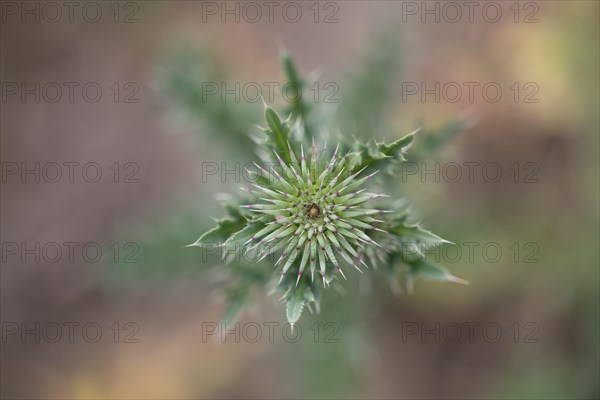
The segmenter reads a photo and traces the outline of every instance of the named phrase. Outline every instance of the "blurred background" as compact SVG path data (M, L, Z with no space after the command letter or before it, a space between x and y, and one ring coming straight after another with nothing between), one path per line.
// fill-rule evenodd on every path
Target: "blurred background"
M600 5L596 1L478 2L470 9L462 3L369 1L277 2L271 16L265 2L83 2L71 11L60 3L6 1L1 3L1 159L1 398L538 398L599 398L599 48ZM389 188L412 204L426 228L455 243L429 254L471 285L418 281L413 294L393 294L379 271L365 271L377 277L370 286L351 271L346 293L325 292L321 315L303 315L299 341L286 339L284 305L262 289L229 295L238 300L240 324L225 341L207 333L227 312L219 266L203 263L200 252L181 247L193 242L223 214L214 194L235 191L244 184L242 175L206 175L206 163L243 164L253 158L247 137L261 120L262 103L252 91L235 90L235 83L268 89L268 83L286 83L279 55L284 48L292 55L301 74L316 81L307 100L315 109L313 124L358 137L390 140L422 127L410 152L410 167ZM206 83L224 83L239 96L206 93ZM271 102L283 110L289 105L278 88ZM256 324L262 328L262 337L254 343ZM272 341L266 324L277 323Z

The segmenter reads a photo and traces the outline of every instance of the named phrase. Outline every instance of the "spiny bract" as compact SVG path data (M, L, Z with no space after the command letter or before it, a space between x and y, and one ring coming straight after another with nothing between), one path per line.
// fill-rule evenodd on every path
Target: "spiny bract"
M268 179L268 185L253 185L258 191L250 191L260 199L258 203L243 206L254 212L268 216L266 226L250 238L246 244L253 244L249 249L262 248L262 257L283 249L275 265L283 264L280 281L293 265L296 276L296 286L307 267L314 281L315 270L318 270L324 285L329 284L326 278L333 269L345 277L340 262L344 261L360 271L358 262L364 263L362 255L365 246L379 246L363 231L368 230L380 230L376 225L383 222L373 217L386 211L364 207L366 202L383 195L365 192L363 186L375 173L359 178L360 172L351 173L350 152L340 157L338 145L329 163L324 159L327 154L326 144L319 158L313 142L311 155L308 160L302 147L299 164L290 146L288 152L292 162L287 165L275 151L281 172L274 168L269 171L257 165L259 173Z

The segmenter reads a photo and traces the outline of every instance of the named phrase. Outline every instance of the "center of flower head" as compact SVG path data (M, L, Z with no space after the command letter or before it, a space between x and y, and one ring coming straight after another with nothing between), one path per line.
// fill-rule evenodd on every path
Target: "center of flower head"
M311 204L306 206L307 212L308 217L312 219L317 219L321 214L321 209L314 203Z

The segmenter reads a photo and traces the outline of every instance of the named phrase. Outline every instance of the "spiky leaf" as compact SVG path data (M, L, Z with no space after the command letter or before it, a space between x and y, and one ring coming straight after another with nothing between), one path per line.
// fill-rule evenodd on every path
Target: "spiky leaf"
M416 262L411 265L407 277L407 286L409 293L413 293L414 281L418 278L434 281L445 281L468 285L468 281L459 278L450 273L446 268L425 258L419 258Z
M207 244L223 244L235 233L244 229L246 224L245 220L221 219L217 221L217 225L202 235L192 244L188 246L200 247Z
M390 144L371 142L364 144L360 143L356 146L360 156L353 168L353 172L361 171L366 168L372 169L382 169L388 172L392 172L393 165L401 161L405 161L404 150L412 143L416 131L397 140Z
M282 122L279 116L275 110L269 107L265 107L265 118L268 128L266 132L269 137L268 144L270 144L275 151L283 158L286 163L291 163L291 159L288 150L288 145L290 129L287 124Z
M305 303L301 293L294 293L294 295L290 297L287 301L286 308L286 316L289 323L293 324L297 322L301 316Z

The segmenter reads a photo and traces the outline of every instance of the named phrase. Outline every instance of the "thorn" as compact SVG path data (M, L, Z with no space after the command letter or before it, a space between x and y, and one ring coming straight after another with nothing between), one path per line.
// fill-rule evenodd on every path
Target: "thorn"
M335 150L333 155L332 158L331 165L336 160L339 148L339 143L338 143Z
M278 160L281 165L284 165L284 163L280 156L279 155L277 151L273 150L273 152L276 156Z
M369 242L374 245L376 245L376 246L381 248L382 246L378 243L374 241L370 238L369 237Z
M415 135L421 131L422 129L422 127L420 127L416 129L410 133L409 132L409 136L411 134Z
M363 271L355 264L353 264L353 267L359 271L361 273L363 273Z
M276 266L283 260L285 256L285 251L279 258L275 264L274 267L278 267Z
M363 257L359 258L359 261L367 268L369 268L367 264L366 264L362 258Z
M469 281L467 281L463 279L453 276L451 276L448 280L455 283L462 284L467 286L470 284Z

